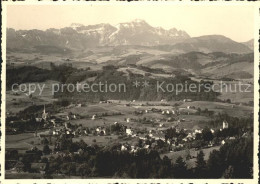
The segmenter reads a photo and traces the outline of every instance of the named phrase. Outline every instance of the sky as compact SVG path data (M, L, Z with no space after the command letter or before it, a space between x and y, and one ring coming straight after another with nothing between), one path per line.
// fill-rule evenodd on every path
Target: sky
M107 23L114 25L124 22L129 22L135 19L142 19L152 26L157 27L162 27L165 29L169 29L174 27L179 30L183 30L193 37L205 35L217 34L226 36L236 41L241 42L248 41L254 37L254 11L253 6L245 5L242 6L236 5L223 6L219 5L215 6L197 5L191 6L163 4L151 5L144 4L134 5L114 5L65 5L61 6L55 5L8 5L7 10L7 18L6 22L8 28L21 29L36 29L45 30L49 28L60 28L69 26L72 23L79 23L87 25L102 23Z

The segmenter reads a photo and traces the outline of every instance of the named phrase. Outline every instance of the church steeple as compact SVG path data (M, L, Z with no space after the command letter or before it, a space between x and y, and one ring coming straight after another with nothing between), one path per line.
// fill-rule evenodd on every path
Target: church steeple
M46 112L45 110L45 106L44 104L43 114L47 113Z
M48 116L48 113L46 113L45 104L44 107L42 117L43 120L46 120Z

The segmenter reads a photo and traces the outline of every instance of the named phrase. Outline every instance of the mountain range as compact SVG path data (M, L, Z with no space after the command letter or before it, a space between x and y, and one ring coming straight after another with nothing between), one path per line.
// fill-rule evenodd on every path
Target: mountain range
M59 29L50 28L44 31L35 29L31 30L17 30L10 28L7 29L7 49L22 49L35 48L43 46L64 50L83 50L96 47L105 46L135 45L151 47L161 50L166 50L167 52L180 53L192 52L192 51L208 53L213 52L238 53L248 53L252 52L251 42L241 43L236 42L222 35L211 35L191 38L185 31L174 28L167 30L160 27L153 27L143 20L136 19L135 21L122 23L115 26L108 24L85 25L74 23L67 27Z

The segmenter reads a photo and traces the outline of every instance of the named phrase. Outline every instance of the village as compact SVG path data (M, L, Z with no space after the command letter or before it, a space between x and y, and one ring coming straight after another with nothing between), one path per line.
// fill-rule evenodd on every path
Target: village
M132 154L136 154L140 150L144 149L148 151L154 150L158 151L161 155L174 155L189 150L193 150L193 154L189 153L184 155L186 162L196 158L196 153L200 150L219 150L220 146L228 142L233 141L241 137L247 137L250 133L246 130L239 134L233 130L232 125L225 119L218 123L218 126L208 125L203 124L199 126L197 121L192 128L189 128L196 117L206 116L211 116L216 112L206 109L202 109L193 105L192 99L186 99L173 105L169 104L165 99L157 102L151 102L125 101L113 100L101 101L86 108L98 108L97 112L85 114L86 106L80 103L70 105L60 109L58 112L53 113L44 105L41 106L41 113L31 121L35 124L39 125L37 129L31 133L30 141L26 143L29 148L20 150L11 147L6 149L10 155L16 149L18 156L16 161L12 160L7 161L7 168L12 173L18 173L23 172L25 166L19 160L25 155L38 154L41 149L42 155L31 164L31 168L36 170L35 172L45 173L46 165L41 160L46 157L62 155L76 155L85 152L83 148L75 146L66 151L64 149L63 141L78 144L80 141L89 146L109 147L114 149L119 152L128 152ZM19 131L15 125L16 121L7 122L8 127L7 131L14 133ZM104 112L104 108L111 110ZM120 111L115 111L115 109L120 109ZM191 169L195 164L191 164Z

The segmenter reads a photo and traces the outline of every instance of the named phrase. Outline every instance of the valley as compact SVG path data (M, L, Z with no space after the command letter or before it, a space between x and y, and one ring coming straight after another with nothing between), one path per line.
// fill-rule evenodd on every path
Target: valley
M208 35L197 37L190 37L185 31L172 28L167 30L159 27L153 27L144 21L138 19L131 22L121 23L115 26L103 23L94 25L71 24L73 25L59 29L52 28L45 30L21 30L7 29L6 86L6 178L13 179L18 177L25 178L154 178L198 178L198 172L202 173L202 178L222 178L230 166L234 167L234 177L240 177L240 164L247 163L242 173L244 178L251 178L254 119L254 60L252 40L242 43L236 42L222 35ZM21 90L20 85L27 86L31 84L44 86L42 91ZM114 90L118 83L123 85L123 91ZM203 173L198 163L199 158L203 160ZM66 85L59 91L52 86ZM241 91L233 90L242 83ZM76 91L74 85L84 85ZM179 91L178 86L186 87ZM181 165L182 172L177 168ZM214 172L216 164L218 171ZM197 89L193 91L190 86Z

